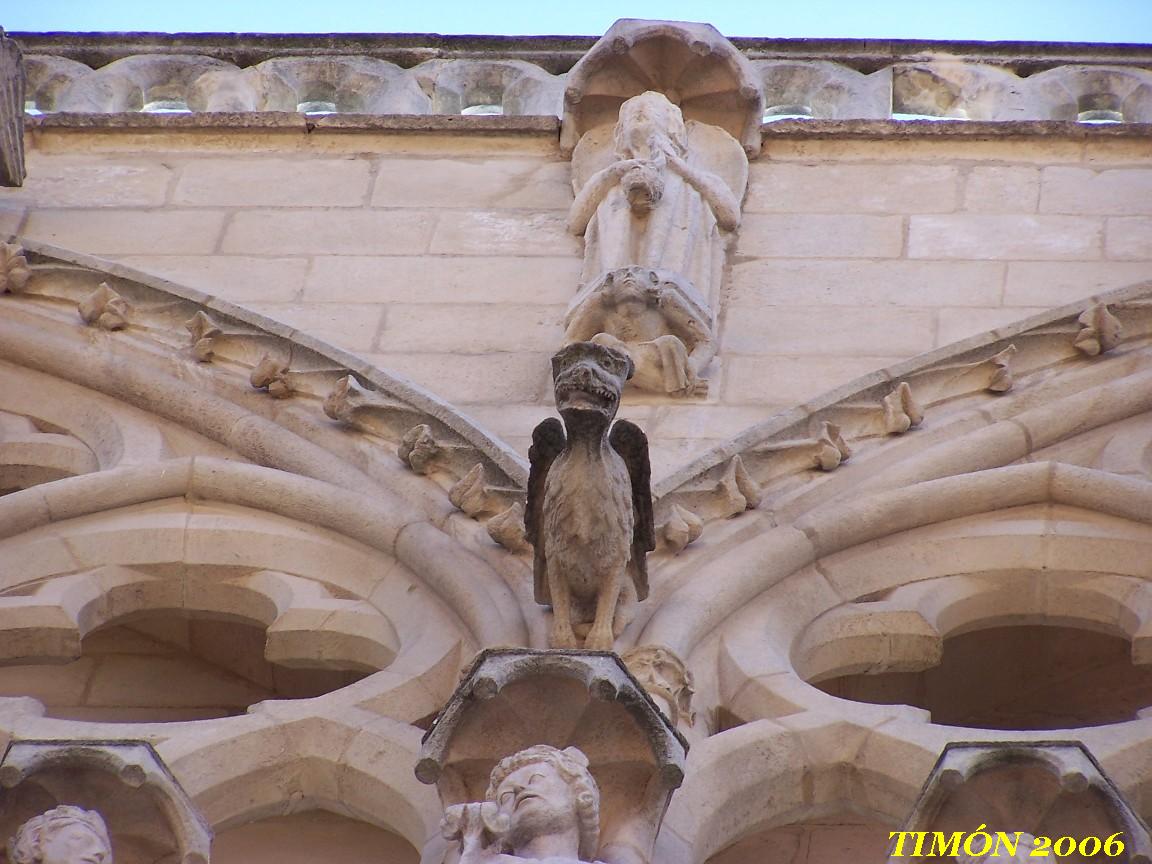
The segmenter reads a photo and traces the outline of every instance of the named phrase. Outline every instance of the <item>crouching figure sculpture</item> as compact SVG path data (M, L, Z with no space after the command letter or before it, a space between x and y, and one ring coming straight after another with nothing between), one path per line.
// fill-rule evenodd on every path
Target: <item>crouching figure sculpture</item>
M68 805L61 805L25 822L9 842L7 850L8 861L12 864L113 864L111 845L106 825L99 813Z
M502 760L492 772L484 802L450 806L446 811L440 828L446 838L460 841L461 850L459 864L517 864L536 861L552 864L580 864L593 861L599 842L599 790L589 770L587 757L577 748L558 749L547 745L530 747Z
M646 553L655 548L648 445L645 435L635 424L621 419L612 426L624 383L635 369L628 355L614 348L589 342L577 342L564 347L551 359L556 401L563 423L551 417L536 426L529 454L531 464L525 520L527 538L534 547L535 601L554 608L550 647L610 650L626 623L628 606L648 596Z

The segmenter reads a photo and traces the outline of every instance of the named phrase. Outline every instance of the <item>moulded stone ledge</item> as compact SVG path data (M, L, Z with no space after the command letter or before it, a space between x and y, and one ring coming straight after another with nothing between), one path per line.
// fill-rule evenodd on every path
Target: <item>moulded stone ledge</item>
M673 90L687 113L729 128L754 153L759 151L758 121L792 117L838 120L900 116L983 121L1065 121L1143 123L1152 122L1152 73L1147 50L1137 46L1028 45L1028 51L961 43L726 39L707 24L626 19L617 22L602 39L539 37L498 41L474 37L401 36L393 37L244 37L227 45L214 44L212 36L182 37L178 44L155 34L71 37L21 33L29 71L29 95L39 111L138 111L146 105L193 111L319 111L452 116L476 112L509 116L556 116L563 110L568 128L563 149L569 152L582 132L599 123L639 86L628 62L646 69L650 88ZM714 81L731 74L734 85L722 93L711 88L700 105L682 72L692 67L694 79Z

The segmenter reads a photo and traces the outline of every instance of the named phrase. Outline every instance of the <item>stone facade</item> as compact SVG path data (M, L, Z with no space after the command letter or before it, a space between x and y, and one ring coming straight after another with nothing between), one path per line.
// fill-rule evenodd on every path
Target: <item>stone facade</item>
M916 803L941 781L993 831L1139 831L1152 814L1149 648L1152 506L1152 51L1140 47L731 42L706 25L621 21L602 39L186 38L17 34L27 75L23 187L0 192L0 731L6 742L56 742L95 774L69 791L69 769L0 762L6 831L64 804L102 812L118 862L465 862L548 854L619 864L818 864L886 860L891 831L944 824ZM535 601L531 526L524 528L532 429L554 411L550 359L567 341L613 342L652 372L623 388L618 414L648 436L654 550L647 554L648 596L621 619L610 654L548 652L552 612ZM501 822L498 762L539 745L580 750L601 801L598 850L573 846L564 804L545 845ZM949 781L946 744L973 741L995 752L1049 740L1081 742L1044 813L997 810L971 765ZM650 91L678 110L686 135L659 151L612 151L622 106ZM690 255L601 254L588 233L615 220L642 241L656 229L700 233ZM574 201L616 159L651 200L638 210L597 196L574 234ZM95 744L142 741L156 761L116 762ZM1047 786L1042 765L1004 774L1026 798ZM677 199L696 208L657 226L656 208ZM589 318L608 272L622 288ZM739 206L734 215L708 197L719 185Z

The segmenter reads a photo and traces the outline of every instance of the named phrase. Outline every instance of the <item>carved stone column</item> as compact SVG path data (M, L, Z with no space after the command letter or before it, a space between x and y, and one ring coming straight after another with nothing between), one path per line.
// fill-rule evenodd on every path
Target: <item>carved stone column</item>
M579 61L568 76L561 149L572 156L574 200L569 219L569 231L586 239L580 290L571 305L566 323L568 341L596 341L628 352L636 365L633 387L679 397L706 395L705 369L715 353L715 319L728 248L739 225L748 172L747 156L759 153L762 95L753 67L725 38L709 25L622 19Z
M0 27L0 186L21 187L25 175L23 137L24 98L26 82L21 50L13 40L4 35Z

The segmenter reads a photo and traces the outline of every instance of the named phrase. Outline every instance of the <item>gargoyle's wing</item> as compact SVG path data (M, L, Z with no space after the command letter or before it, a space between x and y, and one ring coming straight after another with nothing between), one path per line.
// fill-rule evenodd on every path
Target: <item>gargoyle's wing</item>
M630 566L637 593L637 599L644 600L648 594L648 581L645 554L655 549L655 533L650 481L650 464L647 438L639 427L627 420L620 420L612 428L609 438L610 443L626 464L631 480L634 515L634 528Z
M566 445L566 437L562 423L557 418L547 418L533 429L532 444L529 450L530 471L525 512L526 539L534 546L534 590L536 603L551 604L545 564L545 546L543 534L543 509L547 474L557 455L563 451Z
M16 42L3 35L3 31L0 27L0 186L20 187L25 176L23 152L23 125L25 73L21 59L21 51Z

